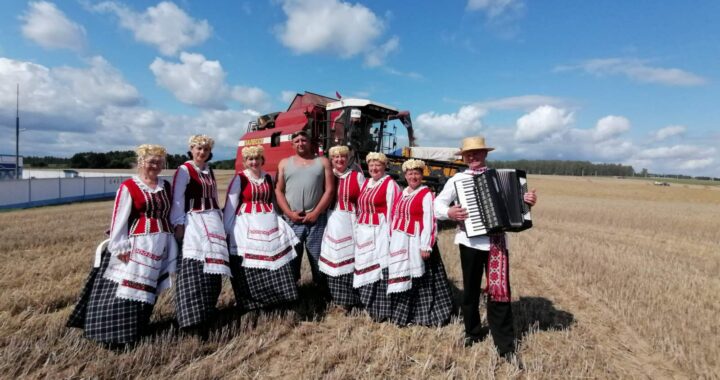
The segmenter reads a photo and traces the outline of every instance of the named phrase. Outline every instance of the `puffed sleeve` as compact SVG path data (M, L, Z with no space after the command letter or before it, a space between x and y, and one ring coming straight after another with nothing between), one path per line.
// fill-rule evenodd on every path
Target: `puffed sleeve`
M240 199L240 178L236 173L230 183L228 189L223 214L223 220L226 234L230 234L232 232L235 219L235 215Z
M366 179L363 174L362 171L358 171L356 177L359 187L362 188L362 186L364 183Z
M185 192L190 179L189 173L187 169L183 164L177 169L173 179L173 202L170 214L170 221L173 226L178 225L184 225L186 216L185 207Z
M392 226L394 207L397 200L401 194L401 191L397 183L393 179L389 178L387 180L391 182L387 185L386 198L386 206L387 204L386 217L387 223Z
M433 196L431 192L428 192L423 198L422 202L423 214L423 227L420 233L420 251L431 251L436 239L436 222L433 207Z
M218 191L217 182L213 171L212 168L209 168L212 180L214 184L213 188L213 192L212 196L215 201L219 204Z
M110 237L108 245L108 249L114 257L122 253L129 252L132 248L132 244L129 238L129 219L132 209L132 198L127 187L123 183L118 190L116 195L110 230Z
M436 218L440 220L449 220L448 211L451 204L457 199L457 195L454 183L457 179L456 180L457 174L447 181L442 190L434 200L434 213Z

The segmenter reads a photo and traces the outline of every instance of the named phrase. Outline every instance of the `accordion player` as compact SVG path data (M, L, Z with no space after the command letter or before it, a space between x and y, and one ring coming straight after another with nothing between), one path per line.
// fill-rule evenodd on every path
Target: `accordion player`
M489 169L479 175L456 181L455 186L460 206L467 210L468 218L464 220L464 229L468 238L499 232L518 232L532 227L532 220L529 206L523 201L524 194L528 192L526 172L522 170L510 169Z

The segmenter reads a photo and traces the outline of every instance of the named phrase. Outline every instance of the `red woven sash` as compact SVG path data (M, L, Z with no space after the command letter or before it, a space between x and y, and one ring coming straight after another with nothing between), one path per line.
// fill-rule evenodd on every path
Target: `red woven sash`
M509 267L508 250L506 248L504 234L498 235L490 235L490 249L488 257L487 270L487 286L486 290L489 296L491 301L498 302L510 302L511 297L509 285L508 272Z

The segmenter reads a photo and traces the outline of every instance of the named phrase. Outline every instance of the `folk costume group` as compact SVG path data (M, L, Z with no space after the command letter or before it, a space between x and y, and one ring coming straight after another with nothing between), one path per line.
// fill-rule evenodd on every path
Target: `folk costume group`
M449 322L454 307L444 265L437 247L437 219L462 222L469 214L456 204L455 181L485 170L485 158L490 150L481 136L464 139L461 153L469 169L450 178L437 197L422 182L425 162L411 158L401 166L408 186L403 190L386 171L387 157L381 153L369 153L366 158L370 178L348 167L351 152L347 146L333 146L329 151L330 160L316 154L305 131L291 135L296 154L280 162L276 182L263 170L264 152L260 145L242 148L244 170L233 175L222 210L219 204L214 172L209 166L214 140L202 134L189 138L190 160L178 167L172 184L158 177L165 165L166 150L160 145L141 145L136 149L138 174L122 183L115 198L109 238L96 249L95 263L67 325L83 329L87 338L113 347L134 343L146 332L154 305L160 292L171 287L171 273L175 273L175 303L178 326L184 331L203 334L213 319L224 276L230 278L238 309L245 311L288 305L297 300L302 254L307 250L314 283L332 302L347 310L364 308L374 321L390 321L399 325L441 326ZM454 240L460 249L464 289L462 303L466 347L485 338L478 313L483 269L487 273L489 302L487 307L489 328L499 354L506 357L516 352L510 297L508 254L504 234L469 238L459 228ZM525 202L533 206L537 199L533 191L525 195Z

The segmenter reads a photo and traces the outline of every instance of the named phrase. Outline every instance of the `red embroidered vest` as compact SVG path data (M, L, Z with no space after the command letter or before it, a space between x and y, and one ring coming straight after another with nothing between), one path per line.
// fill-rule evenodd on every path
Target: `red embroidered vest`
M395 204L393 213L394 217L392 225L392 230L403 231L411 235L415 235L415 228L416 222L419 222L420 230L423 228L423 198L430 192L429 188L424 188L409 196L401 196Z
M241 189L240 196L241 197L236 214L245 213L267 213L273 211L273 203L272 205L273 193L272 178L266 173L262 184L258 184L250 180L244 172L238 174Z
M185 193L185 212L191 211L202 211L215 209L219 209L219 205L215 197L216 191L216 183L213 170L209 168L209 174L205 174L196 170L193 164L187 162L183 164L187 169L190 176L190 180L187 185Z
M371 180L369 179L364 183L357 201L358 213L358 224L375 225L379 225L379 216L386 213L388 205L386 199L388 185L392 180L391 176L386 176L379 185L369 188L368 185Z
M163 181L163 191L152 192L143 191L133 179L128 179L122 183L128 190L132 199L133 206L129 218L129 235L139 235L159 233L171 233L169 217L170 209L172 204L171 199L171 190L170 185L167 181Z
M357 171L351 171L348 175L343 178L338 178L337 185L337 196L336 209L338 210L354 212L357 208L357 203L360 192L360 186L357 179L358 175Z

